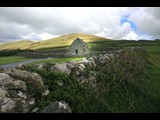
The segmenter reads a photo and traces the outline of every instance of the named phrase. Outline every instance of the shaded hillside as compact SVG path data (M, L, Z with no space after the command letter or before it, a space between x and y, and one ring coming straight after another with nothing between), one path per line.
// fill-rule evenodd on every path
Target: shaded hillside
M24 40L26 41L10 42L12 43L2 44L0 45L0 49L36 49L49 48L54 47L65 46L70 45L73 41L74 40L78 37L82 39L86 42L89 43L89 42L93 42L101 40L109 40L105 38L92 35L86 34L72 33L74 34L71 34L63 35L59 37L46 40L41 41L39 42L35 42Z

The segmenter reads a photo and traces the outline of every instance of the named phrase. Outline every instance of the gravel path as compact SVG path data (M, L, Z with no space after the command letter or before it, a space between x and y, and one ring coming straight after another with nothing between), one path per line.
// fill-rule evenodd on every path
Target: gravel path
M7 68L14 68L21 64L26 64L37 61L44 60L51 59L53 58L45 58L41 59L35 59L27 60L19 62L13 63L2 65L0 65L0 67Z

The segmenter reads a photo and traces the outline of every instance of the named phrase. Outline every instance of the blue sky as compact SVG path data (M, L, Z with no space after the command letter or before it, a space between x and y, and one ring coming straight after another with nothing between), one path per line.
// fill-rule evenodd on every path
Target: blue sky
M121 25L123 25L123 23L127 22L131 24L131 27L133 31L137 31L137 27L135 23L131 21L128 20L128 17L130 16L122 16L120 20Z
M139 37L139 39L149 39L150 40L155 38L151 36L139 31L135 23L131 21L127 18L129 18L129 16L122 16L120 20L120 24L122 25L127 22L128 23L130 23L131 27L131 28Z

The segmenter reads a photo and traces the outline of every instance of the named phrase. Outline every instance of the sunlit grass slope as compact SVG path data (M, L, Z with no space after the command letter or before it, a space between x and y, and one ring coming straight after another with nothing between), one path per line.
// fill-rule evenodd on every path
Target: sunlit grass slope
M26 49L35 42L28 40L21 40L19 41L9 42L4 44L0 44L0 50L5 49Z
M1 44L0 46L0 50L3 49L36 49L49 48L53 47L66 46L70 45L78 36L81 40L82 38L86 43L98 41L103 40L109 40L106 38L100 37L88 34L84 34L75 33L71 34L63 35L59 37L46 40L45 40L38 42L33 42L28 40L24 40L20 41L7 43L5 44Z

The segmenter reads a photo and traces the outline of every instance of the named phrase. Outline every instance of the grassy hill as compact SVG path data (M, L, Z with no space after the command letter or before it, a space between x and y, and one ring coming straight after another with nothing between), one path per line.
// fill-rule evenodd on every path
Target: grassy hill
M59 37L46 40L44 40L39 42L35 42L27 40L23 40L14 42L7 43L5 44L0 44L0 50L3 49L36 49L49 48L54 47L67 46L69 45L78 37L82 39L87 43L103 40L109 40L106 38L100 37L92 35L86 34L72 33L74 34L71 34L63 35Z
M28 47L29 46L34 43L33 41L29 40L18 40L20 41L9 42L4 44L0 44L0 50L5 49L27 49Z

